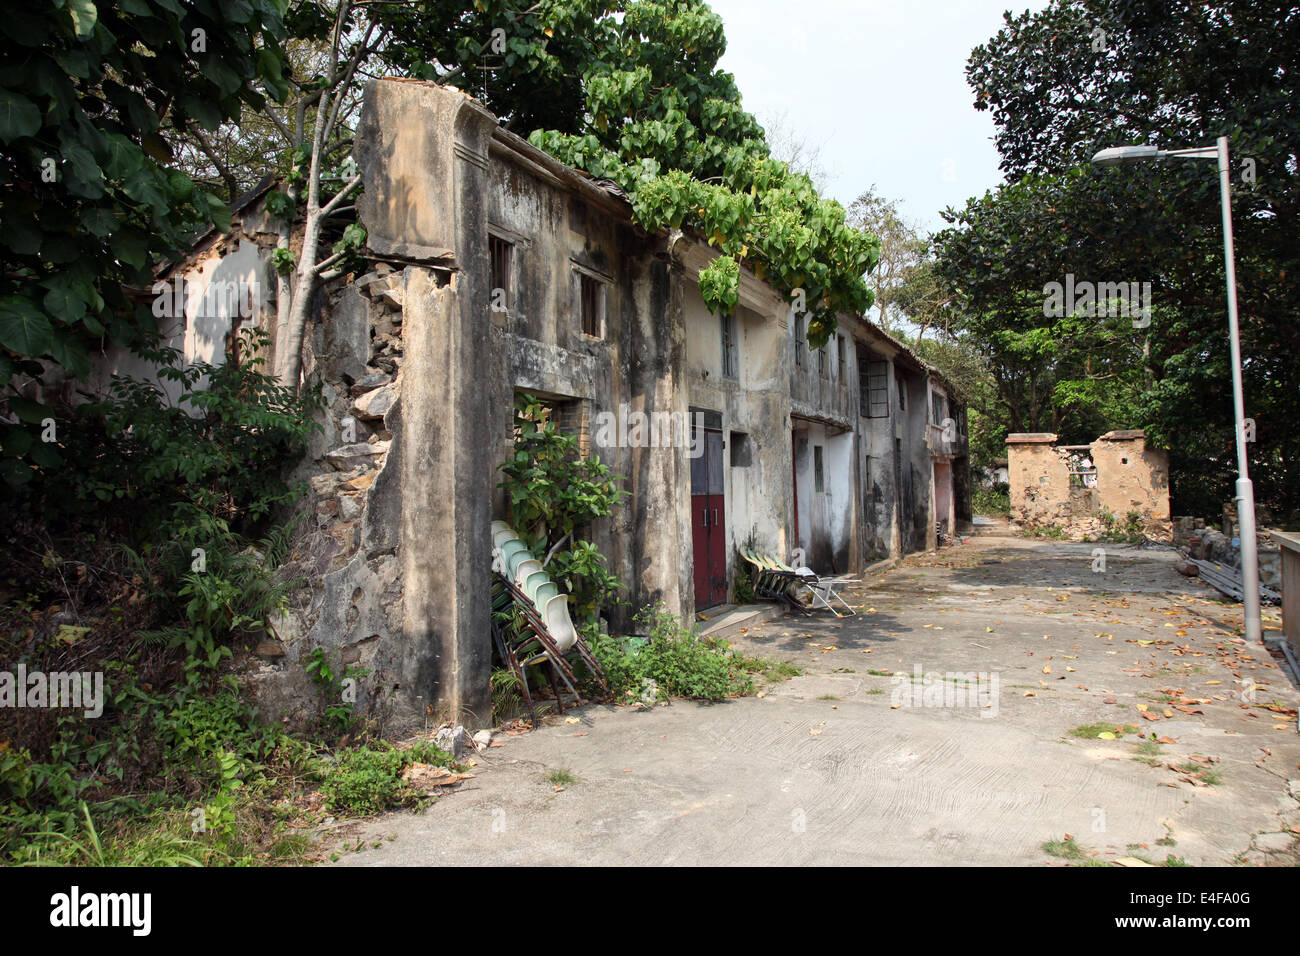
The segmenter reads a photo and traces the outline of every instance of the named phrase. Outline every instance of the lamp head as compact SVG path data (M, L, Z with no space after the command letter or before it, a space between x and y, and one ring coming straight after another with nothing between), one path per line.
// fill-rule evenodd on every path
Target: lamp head
M1101 167L1111 167L1155 159L1159 153L1157 146L1121 146L1103 149L1095 154L1092 158L1092 164Z

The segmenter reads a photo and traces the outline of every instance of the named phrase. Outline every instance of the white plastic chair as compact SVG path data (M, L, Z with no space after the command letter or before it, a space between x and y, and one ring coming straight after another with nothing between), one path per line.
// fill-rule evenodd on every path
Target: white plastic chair
M578 635L569 615L567 595L557 594L546 601L543 610L543 616L548 630L560 653L564 653L571 649L577 641Z

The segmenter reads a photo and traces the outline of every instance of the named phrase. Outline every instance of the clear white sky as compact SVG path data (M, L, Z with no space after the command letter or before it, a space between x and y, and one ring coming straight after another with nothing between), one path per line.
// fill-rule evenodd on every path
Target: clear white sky
M725 22L728 49L719 66L735 75L746 109L763 120L780 115L788 132L819 148L827 192L846 206L873 182L885 197L899 200L905 217L930 230L944 226L938 212L994 187L1001 181L990 116L976 111L963 69L971 50L998 32L1004 10L1042 9L1047 0L784 0L708 0Z

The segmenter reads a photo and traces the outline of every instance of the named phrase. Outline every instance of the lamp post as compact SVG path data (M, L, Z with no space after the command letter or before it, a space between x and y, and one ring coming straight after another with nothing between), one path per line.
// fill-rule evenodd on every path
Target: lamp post
M1248 473L1243 389L1230 198L1228 141L1226 136L1220 136L1215 147L1174 150L1161 150L1153 146L1114 147L1098 151L1091 160L1095 166L1108 167L1163 158L1218 159L1224 244L1238 472L1236 487L1246 639L1257 642L1262 640L1255 512L1253 486Z

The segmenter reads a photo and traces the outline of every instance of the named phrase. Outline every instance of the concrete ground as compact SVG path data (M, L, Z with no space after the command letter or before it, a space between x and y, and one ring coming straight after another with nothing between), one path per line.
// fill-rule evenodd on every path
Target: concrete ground
M1042 844L1071 835L1087 859L1165 861L1171 854L1193 865L1297 861L1290 826L1300 827L1300 746L1295 715L1300 694L1265 649L1239 639L1240 607L1221 603L1207 586L1174 573L1172 551L1105 545L1105 570L1095 570L1094 546L1004 538L976 538L870 577L847 591L858 617L781 618L731 638L738 649L799 663L804 675L766 688L764 696L713 704L679 702L645 711L590 705L477 755L473 778L420 814L392 814L358 826L340 865L688 864L1062 865ZM558 787L547 777L564 770L574 779ZM1276 630L1278 610L1265 607L1266 626ZM1082 738L1070 730L1101 723Z

